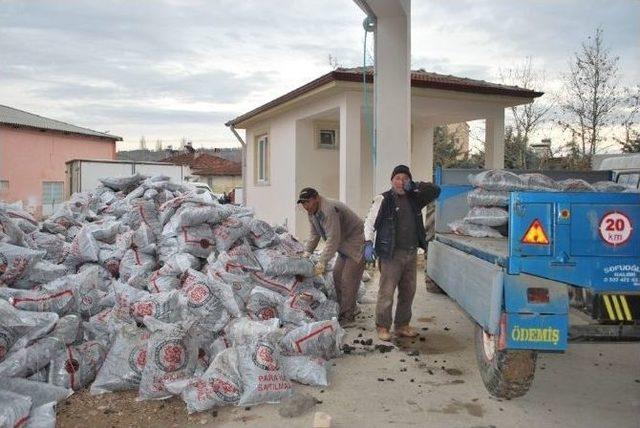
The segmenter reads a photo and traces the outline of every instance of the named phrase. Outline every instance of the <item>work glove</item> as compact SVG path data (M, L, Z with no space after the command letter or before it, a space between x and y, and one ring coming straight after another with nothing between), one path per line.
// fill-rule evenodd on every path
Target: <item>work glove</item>
M325 272L325 265L319 262L320 263L315 264L314 268L314 272L315 276L322 276Z
M306 251L305 251L302 256L304 258L309 259L311 257L311 253L310 253Z
M417 187L416 183L412 180L406 180L408 181L404 182L403 189L404 187L405 192L412 192L416 190L417 188Z
M376 256L374 247L372 242L371 241L367 241L365 242L364 255L365 260L367 263L371 263L376 260Z

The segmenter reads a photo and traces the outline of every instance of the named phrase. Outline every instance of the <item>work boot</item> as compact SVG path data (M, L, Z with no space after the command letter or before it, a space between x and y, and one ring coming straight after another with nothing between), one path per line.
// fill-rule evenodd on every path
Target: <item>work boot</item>
M391 335L388 328L377 326L376 328L379 340L386 341L388 342L391 341Z
M395 334L400 337L405 337L410 338L417 337L419 334L414 328L408 325L403 325L405 326L396 327L395 330Z
M346 328L350 328L355 326L356 322L355 317L340 317L338 320L341 327Z

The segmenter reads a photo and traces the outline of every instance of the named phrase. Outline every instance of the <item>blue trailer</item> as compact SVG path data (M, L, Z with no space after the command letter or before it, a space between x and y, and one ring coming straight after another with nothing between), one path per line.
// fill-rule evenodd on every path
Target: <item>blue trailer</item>
M508 237L502 239L461 236L450 233L446 223L463 217L467 210L466 195L472 188L466 182L466 175L479 170L437 170L435 182L443 188L436 206L436 235L428 246L426 274L476 322L475 346L477 361L485 386L492 395L503 398L522 396L528 391L534 376L537 352L562 352L567 349L570 329L569 321L570 295L589 296L592 314L597 323L619 333L623 327L637 331L640 314L640 193L552 192L510 192ZM571 176L593 181L611 178L606 171L594 171ZM547 174L565 179L567 172ZM574 291L587 290L587 294Z

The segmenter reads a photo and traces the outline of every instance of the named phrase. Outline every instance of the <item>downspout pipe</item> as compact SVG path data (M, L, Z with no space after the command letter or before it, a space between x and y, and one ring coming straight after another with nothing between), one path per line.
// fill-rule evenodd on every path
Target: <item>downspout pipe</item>
M247 161L247 148L246 143L238 133L233 125L230 125L229 127L231 131L242 146L242 187L243 191L242 200L242 205L246 206L247 198L247 190L246 175L247 165L246 167Z

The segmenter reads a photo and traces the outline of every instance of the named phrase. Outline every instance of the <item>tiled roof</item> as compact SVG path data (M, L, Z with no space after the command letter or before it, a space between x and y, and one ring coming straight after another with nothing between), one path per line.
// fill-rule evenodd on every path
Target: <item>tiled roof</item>
M122 141L121 137L80 127L20 110L8 106L0 105L0 125L7 125L17 127L24 127L45 130L58 131L58 132L91 136L109 139L115 141Z
M212 175L223 176L221 175L240 176L242 173L242 168L240 163L235 162L216 156L205 154L194 152L196 153L181 153L162 160L165 162L181 165L185 165L190 167L194 174L199 175Z
M411 86L417 88L427 88L488 95L498 95L525 98L534 98L542 96L542 92L523 88L454 76L428 72L421 69L411 71ZM226 126L234 126L244 121L324 85L335 81L354 82L363 82L363 70L361 66L356 68L339 68L320 77L290 92L227 122ZM374 83L373 68L367 66L365 79L367 83Z

